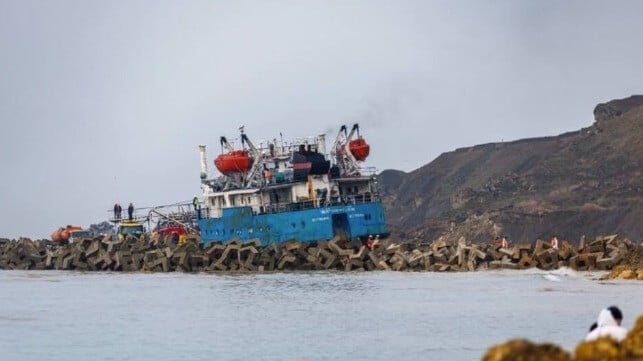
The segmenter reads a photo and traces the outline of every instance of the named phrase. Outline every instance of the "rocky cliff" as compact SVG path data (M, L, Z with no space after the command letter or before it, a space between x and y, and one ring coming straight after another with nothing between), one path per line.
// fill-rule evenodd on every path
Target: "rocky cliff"
M592 236L617 232L623 236L638 240L643 236L643 126L643 96L632 97L600 104L594 110L595 122L587 128L553 137L527 139L510 142L484 144L444 153L430 163L409 173L393 170L383 171L380 175L380 183L387 215L393 236L409 240L431 240L442 236L455 240L462 236L473 241L487 241L495 235L507 235L514 240L549 239L552 234L557 234L559 238L576 242L584 235Z

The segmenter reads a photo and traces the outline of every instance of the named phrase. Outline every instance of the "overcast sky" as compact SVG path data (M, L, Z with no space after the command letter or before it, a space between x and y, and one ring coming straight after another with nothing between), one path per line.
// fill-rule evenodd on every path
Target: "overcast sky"
M559 134L593 124L592 108L599 102L643 92L643 2L574 1L228 1L60 1L0 0L0 122L1 207L0 237L47 237L55 228L68 224L87 225L105 220L114 202L148 206L188 200L199 193L198 143L208 145L209 166L220 150L218 136L237 137L237 128L245 124L247 133L255 142L283 134L285 138L312 135L332 130L331 139L341 124L360 123L363 134L372 147L368 163L382 170L390 168L411 171L429 162L443 152L482 143Z

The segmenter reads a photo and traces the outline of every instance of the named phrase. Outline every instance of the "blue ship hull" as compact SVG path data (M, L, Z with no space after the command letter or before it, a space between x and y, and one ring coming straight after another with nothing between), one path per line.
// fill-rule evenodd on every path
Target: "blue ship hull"
M370 235L379 235L383 237L387 234L382 205L379 201L371 203L330 205L323 207L288 211L279 213L253 214L252 207L236 207L223 209L221 218L203 218L198 221L203 242L221 241L225 243L233 239L239 239L243 241L258 238L263 246L293 240L304 242L316 241L333 238L339 234L349 239L360 237L364 239Z

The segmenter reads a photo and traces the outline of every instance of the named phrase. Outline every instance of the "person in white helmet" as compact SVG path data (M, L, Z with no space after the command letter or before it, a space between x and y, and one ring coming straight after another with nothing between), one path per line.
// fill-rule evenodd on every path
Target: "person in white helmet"
M602 310L599 315L596 323L597 327L592 330L586 337L585 341L592 341L602 337L610 337L620 342L626 337L627 330L621 326L623 315L620 309L615 306L611 306Z

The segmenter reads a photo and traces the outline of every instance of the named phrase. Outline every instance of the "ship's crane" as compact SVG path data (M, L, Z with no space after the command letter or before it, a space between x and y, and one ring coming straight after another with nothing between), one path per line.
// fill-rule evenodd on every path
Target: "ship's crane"
M230 144L225 136L221 136L220 138L220 142L222 149L222 153L224 149L228 152L233 152L234 150L234 149Z
M261 181L263 164L261 160L261 154L259 150L255 147L253 143L244 132L244 125L239 128L241 135L242 146L247 145L251 156L254 160L253 164L249 171L245 174L243 183L245 188L249 188L260 185Z
M360 176L360 167L359 162L363 161L368 156L369 150L369 146L361 136L359 132L359 126L356 122L352 127L350 132L347 132L347 127L343 124L337 135L331 151L331 155L335 159L336 163L340 168L340 171L343 176ZM357 138L353 139L356 134Z

